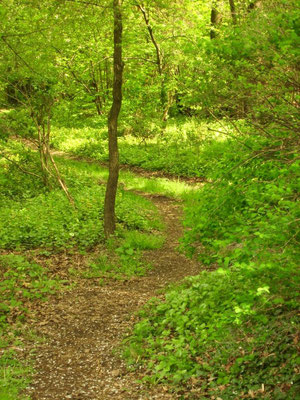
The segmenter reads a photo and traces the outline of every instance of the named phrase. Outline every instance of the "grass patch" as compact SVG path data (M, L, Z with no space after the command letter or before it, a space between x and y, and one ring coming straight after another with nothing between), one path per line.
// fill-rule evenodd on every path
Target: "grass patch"
M91 262L89 266L89 270L83 273L83 277L90 278L109 278L118 280L122 280L130 278L136 276L143 276L153 267L149 264L142 260L142 255L140 251L135 251L131 248L124 246L119 246L115 251L115 255L113 259L106 256L101 256L96 258Z
M7 350L2 352L0 360L0 396L1 400L30 400L29 397L21 395L20 392L25 389L28 384L30 380L29 377L32 373L32 369L22 363L17 359L15 351L11 350Z
M124 245L125 245L129 248L144 250L152 250L161 248L164 242L164 237L150 234L143 233L136 231L130 231L125 234L125 238Z
M156 177L150 178L137 175L129 171L122 171L121 169L119 176L119 193L124 193L126 187L126 190L139 191L152 194L159 194L174 198L181 198L189 193L193 193L198 187L193 186L179 180L172 180L165 178L158 178ZM91 178L96 182L105 183L108 177L108 172L107 168L95 163L90 162L66 159L62 157L55 158L67 175L69 170L74 170L83 178Z
M79 271L72 268L68 271L73 275L79 275L84 278L91 279L100 278L99 282L101 285L105 283L104 278L110 278L119 280L130 278L134 276L144 276L152 267L151 265L143 260L143 250L154 250L160 248L164 242L164 237L160 235L135 231L130 231L124 230L121 234L120 238L111 239L108 244L108 248L103 248L98 256L92 258L87 269Z
M99 279L98 282L101 286L105 284L105 279L124 280L137 276L143 276L153 267L148 263L144 262L142 259L142 255L140 251L133 251L132 248L123 247L121 246L115 250L115 254L102 254L92 258L88 266L88 268L80 271L76 269L72 268L69 269L69 273L75 276L79 276L86 279Z

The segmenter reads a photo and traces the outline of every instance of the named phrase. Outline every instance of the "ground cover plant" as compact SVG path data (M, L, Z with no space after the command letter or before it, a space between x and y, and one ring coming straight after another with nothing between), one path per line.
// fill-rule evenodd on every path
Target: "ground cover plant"
M265 35L260 48L250 45L252 39L244 41L246 31L252 36L251 27L241 25L240 30L228 31L215 47L211 46L208 51L216 56L216 79L222 62L227 84L223 86L218 80L214 81L216 93L202 80L203 93L207 94L207 108L215 107L216 97L225 101L218 109L217 114L233 121L232 115L240 114L240 103L236 102L235 95L247 106L244 124L236 127L239 136L229 138L217 147L206 145L201 154L211 155L214 160L207 175L212 181L186 199L185 220L186 231L182 240L182 249L200 260L212 272L202 272L199 276L191 278L184 285L167 292L164 300L151 303L141 314L140 320L128 340L124 354L132 365L145 366L148 373L145 379L151 382L169 382L175 385L187 385L191 391L191 398L207 398L238 399L242 398L295 399L299 390L298 369L298 336L299 320L297 316L299 275L299 138L297 133L299 126L298 101L294 97L296 81L295 55L297 26L292 12L288 17L277 3L277 14L264 14L271 25L265 29ZM276 49L289 41L285 60L278 56ZM282 31L275 35L274 25L280 21ZM268 70L266 58L274 64ZM258 64L261 72L253 76ZM207 70L214 77L210 64Z
M58 291L62 287L62 282L58 279L51 277L48 270L44 267L28 260L21 255L9 254L4 255L0 255L0 291L1 295L0 310L0 340L1 348L0 371L0 393L1 399L11 400L16 399L20 391L25 388L29 381L30 376L32 372L32 367L29 362L20 361L18 357L17 350L22 349L24 338L23 340L22 335L29 335L24 330L23 325L34 308L34 304L38 301L45 301L50 296ZM29 398L24 396L21 399Z
M99 184L99 175L90 176L87 163L83 168L74 168L76 164L72 163L73 171L68 167L67 162L61 167L75 202L75 208L69 203L63 192L57 189L49 192L36 182L36 178L29 176L26 180L22 180L22 171L17 171L14 166L7 163L2 170L1 179L6 188L1 197L2 204L1 211L1 232L0 239L1 247L10 249L42 247L50 249L59 249L76 246L83 248L88 248L104 240L101 218L103 214L103 201L105 190L102 184ZM159 222L153 205L145 199L126 191L121 191L118 196L118 222L121 226L133 229L149 230L159 228ZM34 165L37 155L31 151L31 161ZM9 220L10 224L5 223ZM93 171L93 167L89 168Z
M164 301L152 301L140 315L140 321L135 327L125 346L124 355L130 364L146 366L148 373L145 379L151 383L168 382L177 385L186 384L196 397L218 396L223 399L241 398L294 399L299 388L298 373L298 336L299 320L297 316L299 277L299 231L298 180L299 162L293 153L289 152L289 163L282 162L283 154L278 152L274 158L265 158L263 151L251 157L248 149L239 148L238 157L236 151L238 145L234 143L233 152L227 151L210 172L213 182L186 196L185 215L186 231L181 243L182 249L198 259L211 270L189 279L184 285L167 292ZM254 139L249 137L248 144Z
M102 168L99 172L93 165L86 163L75 163L71 160L57 159L75 201L76 207L71 205L62 191L58 189L49 190L45 188L39 179L37 153L17 142L6 142L1 145L10 161L2 159L1 180L3 191L1 195L1 249L20 252L35 249L37 253L51 258L51 252L71 251L84 251L104 242L102 221L104 190L103 183L107 177L107 171ZM31 365L21 360L14 348L21 349L27 333L21 328L37 302L42 301L66 286L60 284L60 279L48 276L46 268L34 262L29 262L24 256L11 253L0 257L0 280L1 302L0 308L1 338L0 396L4 399L11 400L17 398L26 399L19 394L29 383L33 370ZM158 233L163 227L155 207L150 201L132 193L121 190L118 197L118 237L102 257L92 257L88 268L84 270L69 268L69 283L74 282L74 275L89 279L97 278L100 285L104 284L104 279L122 279L144 275L152 266L142 261L142 250L156 248L162 245L163 237ZM15 163L20 163L23 169L36 172L36 176L24 173Z
M49 320L43 321L59 345L51 344L43 350L53 362L49 374L49 360L40 363L44 388L35 381L32 391L34 398L47 397L47 384L54 387L53 399L72 389L71 397L128 397L229 400L250 399L296 399L299 391L299 240L299 130L299 14L296 0L224 0L201 2L189 0L129 2L118 0L85 2L31 1L2 0L0 7L0 276L0 325L1 333L0 398L15 400L26 386L31 364L20 357L27 334L25 324L36 326L31 310L48 298L56 313L65 312L58 328ZM122 352L131 369L126 373L124 363L108 352L120 340L126 326L131 329L122 346ZM131 312L170 282L174 285L142 308L133 328ZM74 352L66 365L60 347L68 351L63 334L66 328L73 337ZM74 385L65 386L64 369L70 372L69 365L75 364ZM73 286L74 300L63 296L62 285ZM196 275L174 284L188 273ZM143 382L133 383L145 371ZM78 374L77 364L87 375Z
M259 269L254 265L239 264L230 270L220 269L213 272L204 272L200 275L189 279L184 285L169 291L163 301L153 300L141 314L141 320L135 327L124 355L134 364L145 360L150 376L146 375L145 380L152 382L168 381L173 384L186 383L195 393L204 397L217 396L226 399L246 397L252 394L257 398L294 398L298 389L297 365L299 361L297 354L297 291L292 288L299 284L299 275L297 278L296 266L288 270L270 265L261 265Z
M5 351L1 354L1 358L0 373L1 373L0 380L1 387L0 394L2 399L7 400L13 400L17 398L21 400L28 400L28 397L20 395L20 392L26 387L29 382L29 377L32 371L31 367L21 363L17 358L14 351ZM5 348L5 343L1 345Z
M197 188L197 180L194 185L191 185L183 180L180 180L173 176L173 180L166 177L159 177L140 174L136 174L135 171L131 171L126 169L121 169L119 176L119 190L121 196L124 192L129 191L153 194L161 194L168 197L181 199L186 195L184 194L191 192ZM97 182L104 184L108 176L108 172L106 167L95 162L66 159L63 156L57 159L58 163L62 162L61 166L65 165L67 169L72 169L73 167L80 171L83 176L87 174L97 180Z
M206 177L212 164L212 158L202 154L203 149L211 142L216 155L218 151L218 142L222 143L228 135L235 135L233 128L227 124L223 126L216 122L207 123L196 119L178 118L169 120L162 134L158 126L150 137L143 137L143 130L135 135L130 131L125 130L119 138L120 156L120 163L129 165L142 167L147 170L160 171L178 176L195 177ZM74 155L88 158L102 162L108 162L107 138L106 129L101 122L99 128L84 127L72 128L54 127L52 145L56 148ZM224 152L224 146L220 145L220 152Z

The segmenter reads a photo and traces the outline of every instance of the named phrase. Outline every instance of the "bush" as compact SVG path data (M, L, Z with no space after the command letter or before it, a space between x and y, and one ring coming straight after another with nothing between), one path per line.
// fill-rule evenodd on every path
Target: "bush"
M221 266L229 266L235 262L250 262L254 260L266 260L286 266L297 259L297 245L299 238L297 223L299 219L299 208L296 201L298 194L297 172L300 168L296 153L290 152L288 162L282 162L283 154L272 155L272 159L267 156L263 147L254 156L244 151L239 151L240 162L235 161L236 153L227 153L220 164L227 165L227 170L219 168L219 176L214 183L206 186L187 202L185 223L187 227L183 241L184 248L191 254L196 252L204 263L217 263Z
M297 390L296 366L298 361L296 340L297 334L297 286L299 282L296 265L292 265L288 268L269 264L236 264L230 270L220 269L213 272L204 271L199 276L191 277L181 286L167 292L164 300L153 300L140 314L141 320L135 325L132 335L126 339L124 354L131 364L146 366L149 374L144 379L153 382L162 382L193 384L202 396L219 396L223 399L239 399L244 394L252 391L256 398L293 398ZM264 392L260 391L264 384Z

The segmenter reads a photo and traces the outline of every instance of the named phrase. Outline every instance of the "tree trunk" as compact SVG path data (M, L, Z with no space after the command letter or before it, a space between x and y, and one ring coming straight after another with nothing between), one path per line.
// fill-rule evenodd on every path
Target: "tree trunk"
M122 49L122 32L123 28L122 23L121 0L113 0L114 22L114 72L113 95L113 102L109 113L108 120L109 157L109 175L106 188L104 211L104 232L107 239L115 232L115 202L117 189L119 170L119 158L117 136L118 118L122 103L122 78L123 72Z
M161 91L160 95L161 105L163 109L163 115L162 120L165 121L167 120L170 106L168 100L169 95L170 94L166 93L165 76L163 76L163 55L159 45L154 35L152 27L150 23L150 20L145 8L142 5L138 4L137 7L141 12L143 16L151 41L155 47L156 55L156 60L157 68L158 72L161 77Z
M38 117L35 121L37 125L38 135L38 147L40 156L41 168L43 180L44 185L49 189L51 189L51 181L52 177L60 186L65 193L71 205L75 208L75 204L73 199L69 192L68 188L65 182L60 173L53 157L50 150L50 142L51 124L50 109L48 112L47 121L39 122Z
M159 75L162 75L163 68L162 55L159 45L154 36L152 26L151 28L149 17L148 17L145 9L141 5L137 5L138 8L141 12L144 18L150 37L153 44L155 48L156 52L156 56L157 62L156 60Z
M231 12L232 22L235 26L237 23L237 17L235 4L234 0L229 0L230 10Z
M222 20L222 16L220 12L219 12L217 8L217 4L214 4L211 10L211 23L210 38L213 39L217 37L217 29L220 24Z

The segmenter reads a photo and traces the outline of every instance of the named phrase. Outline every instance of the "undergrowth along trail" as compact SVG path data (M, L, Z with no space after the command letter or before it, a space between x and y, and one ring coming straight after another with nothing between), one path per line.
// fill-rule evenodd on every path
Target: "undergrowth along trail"
M135 382L138 378L142 378L143 372L129 372L125 365L113 351L119 345L127 330L135 321L134 313L161 289L173 282L177 282L186 276L198 274L200 268L196 262L188 259L177 251L178 240L182 233L182 226L180 222L181 212L179 204L165 197L158 195L148 195L157 207L164 220L166 228L166 239L162 248L148 251L144 253L145 262L153 264L153 269L145 276L122 281L112 280L102 286L97 280L81 278L76 289L56 296L41 309L39 318L38 333L47 339L36 350L36 374L27 392L33 400L79 399L84 400L132 399L175 399L174 394L170 395L164 387L159 386L150 394L145 387Z

